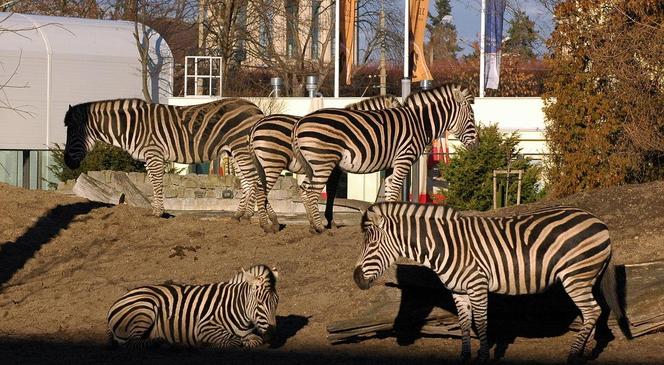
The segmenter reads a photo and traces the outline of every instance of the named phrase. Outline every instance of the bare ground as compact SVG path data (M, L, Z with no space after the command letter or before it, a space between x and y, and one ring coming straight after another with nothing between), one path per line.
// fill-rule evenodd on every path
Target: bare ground
M366 291L358 290L352 280L352 271L359 254L362 236L357 226L348 226L320 235L310 234L307 226L292 224L277 234L265 235L256 223L237 223L226 217L206 214L178 214L169 220L152 217L149 210L124 206L106 206L51 192L29 191L0 184L0 363L114 363L138 360L144 363L264 363L290 364L295 363L455 363L460 350L460 340L437 337L424 337L405 343L392 333L342 345L330 345L325 338L327 323L364 314L368 304L380 302L387 287L380 285ZM247 267L257 263L264 263L278 267L280 273L278 323L278 339L272 346L250 351L222 351L162 349L134 352L106 348L106 311L115 300L129 289L144 284L165 282L202 283L227 280L240 266ZM633 263L664 258L664 182L618 187L574 196L563 200L537 204L571 204L587 209L605 220L611 229L616 263ZM558 363L564 360L575 333L565 333L552 337L518 337L507 347L502 363ZM643 363L664 363L664 334L657 333L629 341L619 336L592 362L606 364ZM509 208L498 213L527 209L531 207ZM394 278L390 274L383 282Z

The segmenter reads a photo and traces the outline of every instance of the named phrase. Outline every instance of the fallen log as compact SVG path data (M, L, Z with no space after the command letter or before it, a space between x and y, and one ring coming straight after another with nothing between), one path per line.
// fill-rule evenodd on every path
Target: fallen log
M116 171L111 174L111 180L116 186L117 190L124 194L126 203L132 206L142 207L146 208L150 208L151 204L149 200L131 181L128 176L126 172L122 172Z
M624 295L625 313L630 332L632 337L638 337L650 333L664 329L664 261L649 262L634 264L628 264L618 268L617 275L619 280L618 288L624 290Z
M89 200L99 202L113 204L120 204L124 202L124 194L104 183L92 178L86 174L83 173L79 175L73 188L73 193L77 196L86 198Z

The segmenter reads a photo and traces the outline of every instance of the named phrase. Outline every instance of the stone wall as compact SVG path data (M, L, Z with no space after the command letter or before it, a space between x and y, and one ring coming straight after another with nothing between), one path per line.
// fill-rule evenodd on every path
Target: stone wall
M234 176L200 175L194 174L182 175L168 174L164 176L164 194L165 198L164 205L167 210L210 210L233 211L237 209L241 195L239 179ZM298 185L296 179L290 176L281 176L269 195L270 203L276 212L293 213L304 213L303 205L299 201ZM112 171L91 171L86 174L93 179L120 190L113 182L112 174L126 174L132 184L136 186L146 198L152 200L152 187L145 173L132 172L128 173ZM71 180L58 185L58 190L66 193L72 191L75 181Z

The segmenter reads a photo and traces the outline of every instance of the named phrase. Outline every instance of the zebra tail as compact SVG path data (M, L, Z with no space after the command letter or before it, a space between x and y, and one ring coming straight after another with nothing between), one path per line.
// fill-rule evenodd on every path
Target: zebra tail
M293 129L292 141L293 145L293 150L295 157L305 170L305 173L309 182L313 181L314 174L313 169L311 166L303 156L299 147L296 135L296 129L299 122L298 122Z
M261 163L259 162L257 157L252 147L251 151L251 155L256 169L261 183L262 185L262 189L265 197L264 201L264 205L263 208L267 209L267 181L265 172L263 167Z
M611 260L608 264L602 277L600 288L605 301L613 315L617 321L620 328L624 335L628 338L632 338L631 332L628 325L623 306L621 302L619 293L615 266Z

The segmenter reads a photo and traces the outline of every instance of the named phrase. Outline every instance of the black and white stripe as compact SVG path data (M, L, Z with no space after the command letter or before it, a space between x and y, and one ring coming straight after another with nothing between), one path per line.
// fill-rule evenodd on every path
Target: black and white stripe
M292 140L293 127L300 118L296 116L283 114L273 114L265 117L256 123L250 134L250 146L256 162L256 166L260 178L256 192L256 198L261 227L267 232L276 232L280 228L276 214L269 204L267 197L283 170L287 170L299 174L306 173L300 163L293 157ZM344 109L355 110L377 110L401 106L399 101L395 96L388 95L368 98L356 103L348 105ZM332 225L332 211L334 196L331 192L336 192L339 174L328 180L328 200L326 208L326 216L328 220L328 225Z
M490 354L486 335L487 323L487 298L489 292L510 295L540 293L559 281L582 314L583 325L571 347L570 360L580 356L602 310L593 294L593 287L609 264L611 253L610 239L607 225L591 214L576 207L550 207L522 215L499 218L490 218L462 214L449 207L403 203L379 203L371 206L363 215L364 246L362 255L354 271L354 278L359 288L366 289L399 257L410 258L432 269L444 285L452 291L458 312L463 336L461 356L467 359L470 355L470 328L474 318L480 341L479 360L486 360ZM620 317L621 313L616 295L612 268L601 282L604 296L613 311Z
M386 201L399 201L401 186L411 166L433 140L441 136L444 131L449 130L467 147L477 143L477 135L471 102L473 98L466 91L451 84L434 89L415 93L409 96L402 107L373 111L362 111L338 109L324 109L305 116L294 126L293 147L296 156L306 171L306 177L301 187L302 196L312 226L318 233L323 231L317 203L320 192L335 169L356 173L370 173L392 168L394 173L385 182Z
M276 290L277 272L264 265L258 265L238 274L230 282L201 285L158 285L141 287L131 290L114 303L108 313L108 327L111 340L122 345L141 346L160 341L188 346L237 347L254 347L263 343L276 326L276 312L278 301Z
M230 153L237 164L243 195L235 218L250 217L253 213L255 183L258 177L248 147L247 137L253 124L263 116L261 110L251 102L236 98L228 98L208 103L184 107L148 103L140 99L122 99L84 103L69 108L66 114L67 139L64 158L68 167L76 169L97 140L125 149L137 160L145 161L149 179L153 185L154 199L152 204L154 215L163 215L163 178L166 161L185 163L200 163L218 158L224 152Z

